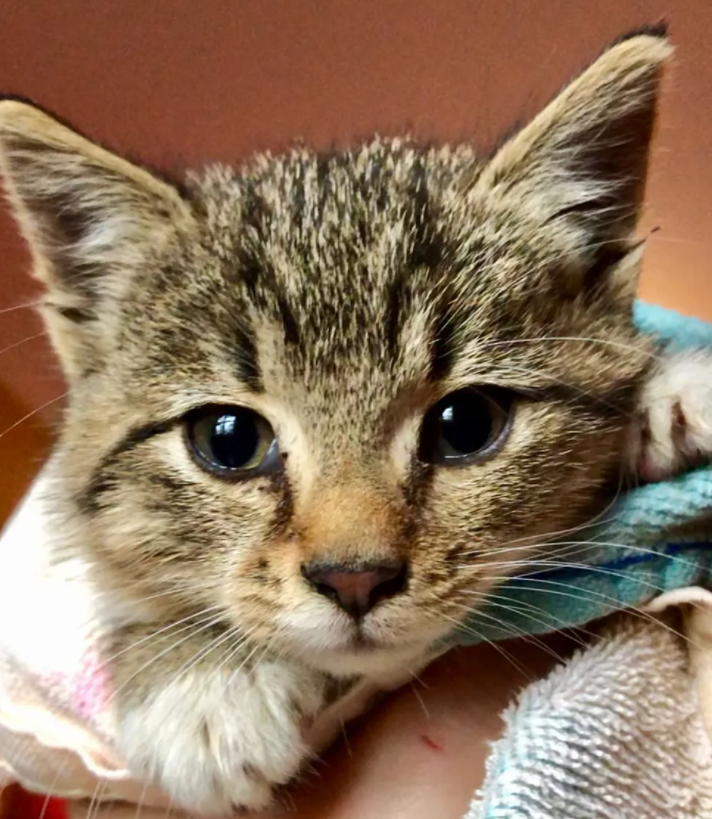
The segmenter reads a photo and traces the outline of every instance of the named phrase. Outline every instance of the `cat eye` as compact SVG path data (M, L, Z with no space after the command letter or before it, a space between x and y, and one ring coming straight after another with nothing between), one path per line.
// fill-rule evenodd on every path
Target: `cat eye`
M513 395L507 391L494 388L475 388L456 391L448 395L431 408L424 418L419 449L419 457L423 462L448 466L457 466L478 461L497 452L504 441L509 430L512 411Z
M280 461L276 437L270 425L262 416L244 407L230 406L207 406L191 412L186 419L186 435L191 452L200 466L220 477L233 478L251 477L273 471L279 467Z

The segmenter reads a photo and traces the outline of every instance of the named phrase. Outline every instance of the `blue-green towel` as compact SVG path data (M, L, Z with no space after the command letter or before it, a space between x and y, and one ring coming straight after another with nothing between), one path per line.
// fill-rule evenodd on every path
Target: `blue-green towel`
M694 585L712 586L712 469L711 465L665 482L646 485L626 492L604 516L605 522L586 532L586 544L581 546L582 535L571 536L570 544L562 542L550 558L534 564L523 574L513 577L493 593L486 607L474 613L455 637L460 644L472 644L581 626L618 610L644 605L663 592ZM663 339L673 348L712 346L712 325L656 306L638 302L635 306L635 320L640 328ZM684 537L678 533L681 527L685 529Z

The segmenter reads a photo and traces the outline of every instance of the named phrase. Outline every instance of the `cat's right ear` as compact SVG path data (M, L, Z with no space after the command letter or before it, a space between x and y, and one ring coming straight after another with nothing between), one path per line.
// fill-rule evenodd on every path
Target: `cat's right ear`
M94 143L31 104L10 98L0 100L0 172L13 212L30 247L36 276L46 285L45 319L66 372L70 379L86 368L86 359L101 341L98 337L101 321L111 298L121 293L129 279L140 272L149 255L157 252L179 228L193 219L188 205L174 186Z
M608 49L530 122L500 147L477 179L473 192L494 207L500 207L526 221L540 242L556 247L563 267L570 269L569 282L578 287L594 286L616 294L622 304L629 308L635 294L640 253L635 231L641 212L662 73L673 50L661 25L625 36Z

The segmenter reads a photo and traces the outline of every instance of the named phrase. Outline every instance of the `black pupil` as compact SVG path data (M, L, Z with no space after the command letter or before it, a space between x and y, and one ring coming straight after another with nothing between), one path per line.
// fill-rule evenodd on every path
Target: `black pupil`
M215 416L208 436L210 452L215 463L220 466L232 469L241 468L250 462L254 456L259 446L259 431L253 414L248 411L243 412L233 411L222 415Z
M490 441L493 430L493 407L487 399L477 394L462 393L458 395L450 396L445 404L441 406L439 420L441 436L451 449L453 455L458 453L467 454L476 452L484 448Z

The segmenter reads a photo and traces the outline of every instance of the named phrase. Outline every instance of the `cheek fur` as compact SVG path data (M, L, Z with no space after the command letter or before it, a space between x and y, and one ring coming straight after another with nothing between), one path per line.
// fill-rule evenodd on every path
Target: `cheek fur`
M223 482L201 473L182 450L179 438L144 446L126 455L106 469L101 478L105 486L96 508L74 513L87 537L94 562L103 580L128 597L137 597L161 590L163 597L157 605L170 605L175 597L182 606L228 604L237 585L259 581L265 574L258 555L272 542L283 498L282 493L267 480L239 484Z
M480 592L510 574L527 559L537 555L551 539L586 523L602 511L611 499L610 478L619 468L622 430L615 424L603 423L598 419L541 409L534 416L524 419L500 454L490 461L462 469L442 470L435 473L421 518L412 593L433 600L436 591L435 606L447 607L450 595L455 591Z

